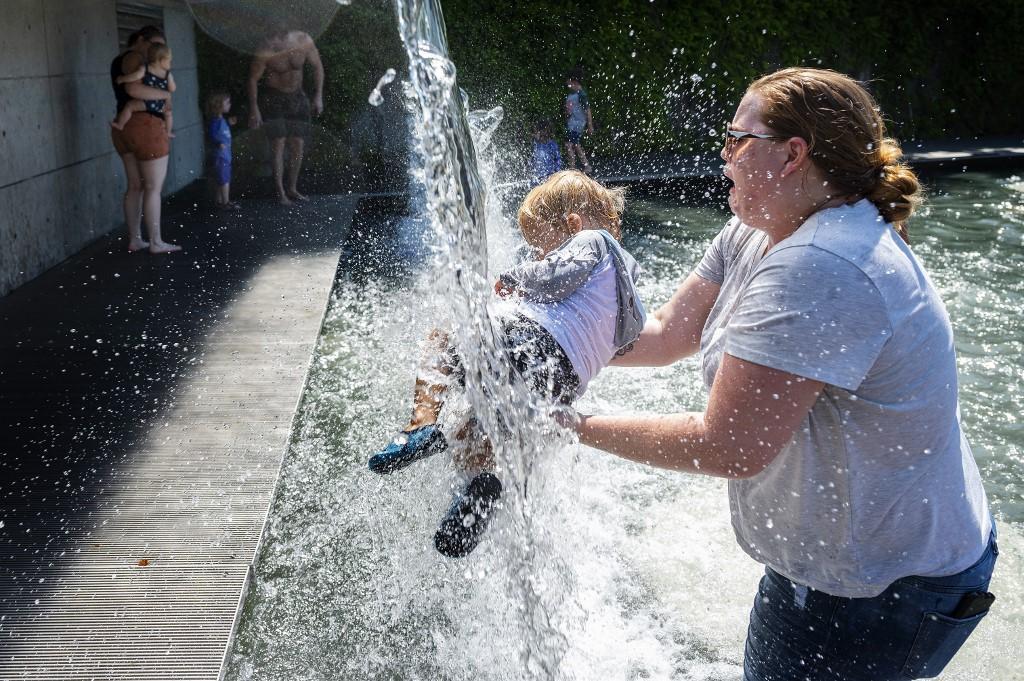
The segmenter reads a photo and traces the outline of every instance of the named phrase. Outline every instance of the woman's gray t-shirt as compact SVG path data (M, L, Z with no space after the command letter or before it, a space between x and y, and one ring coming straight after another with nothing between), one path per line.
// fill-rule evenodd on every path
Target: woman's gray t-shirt
M765 254L767 235L733 219L715 239L695 271L697 275L722 287L702 333L701 356L705 383L710 390L723 353L827 384L795 436L765 470L753 478L729 482L730 507L737 540L749 555L798 583L841 597L872 597L903 576L945 576L967 569L984 552L991 522L978 469L959 423L956 366L951 326L944 305L913 253L868 200L819 212Z

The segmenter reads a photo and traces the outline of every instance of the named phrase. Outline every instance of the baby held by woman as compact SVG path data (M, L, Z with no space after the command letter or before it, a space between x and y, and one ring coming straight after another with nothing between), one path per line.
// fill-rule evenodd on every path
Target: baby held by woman
M176 90L176 84L171 72L172 52L166 44L156 43L149 48L146 63L133 72L116 77L116 84L123 85L138 81L147 86L167 91L173 94ZM168 137L173 138L173 115L167 99L147 100L132 99L120 111L117 117L111 122L111 126L119 130L123 130L128 121L134 113L146 112L162 116Z
M550 406L572 403L621 348L637 340L647 316L635 287L641 271L635 261L619 244L624 196L622 189L609 189L576 170L556 173L528 194L517 214L522 235L537 257L500 274L494 292L511 303L511 309L497 316L510 368L531 390L537 400ZM448 448L448 441L437 422L448 390L463 384L463 367L445 332L433 331L416 380L412 418L393 441L369 459L369 469L380 474L391 473ZM468 441L471 454L459 456L455 462L469 481L443 518L435 535L436 550L449 557L464 557L476 547L491 518L502 489L489 443L471 420L453 437Z

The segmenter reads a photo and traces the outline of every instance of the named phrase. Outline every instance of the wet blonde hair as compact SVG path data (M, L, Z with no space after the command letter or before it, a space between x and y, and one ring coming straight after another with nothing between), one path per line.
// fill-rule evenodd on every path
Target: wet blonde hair
M621 188L608 188L579 171L568 170L555 173L528 193L518 211L517 219L524 232L540 229L562 230L567 238L572 235L568 232L567 220L569 213L575 213L590 220L596 226L609 232L617 240L621 240L621 216L625 203L625 190Z
M864 87L848 76L831 70L798 67L784 69L759 78L747 90L760 96L762 103L762 120L773 132L785 137L799 137L807 141L812 162L827 174L834 195L862 195L872 202L886 221L892 224L903 239L910 243L906 222L922 200L920 184L915 174L903 161L903 153L897 141L886 136L886 128L876 103Z
M230 94L224 91L218 91L209 95L206 101L205 110L206 116L211 119L217 118L223 115L223 108L224 102L230 99Z
M165 44L157 43L150 46L147 53L147 64L152 65L157 64L164 59L172 57L172 50Z

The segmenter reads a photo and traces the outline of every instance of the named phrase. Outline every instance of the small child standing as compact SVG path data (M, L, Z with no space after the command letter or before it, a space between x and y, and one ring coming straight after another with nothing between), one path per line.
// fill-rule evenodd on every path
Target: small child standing
M225 118L231 108L231 98L227 92L215 92L208 97L206 105L207 124L208 162L209 171L216 185L215 201L218 208L228 210L237 210L240 206L230 200L230 188L232 165L232 137L230 126L233 122L233 117Z
M582 145L582 139L584 131L588 134L593 134L593 122L591 109L586 91L582 88L583 71L579 67L571 71L567 76L566 84L570 92L565 99L566 133L567 137L566 154L569 169L575 169L578 155L583 172L591 174L591 166Z
M539 184L555 173L562 169L562 161L558 144L553 138L552 126L549 120L543 119L535 123L533 131L532 184Z
M572 403L621 348L637 340L647 318L635 286L641 272L636 262L617 242L621 235L620 215L624 205L623 190L607 188L575 170L556 173L528 194L517 215L524 239L538 257L501 274L494 290L512 308L496 315L511 373L522 378L537 400L551 408ZM448 388L464 385L464 369L445 332L436 329L430 336L415 384L412 418L392 442L369 459L369 468L379 474L391 473L448 448L448 441L437 424ZM463 557L475 549L488 525L502 488L489 442L471 418L453 435L465 450L455 461L469 480L440 523L434 538L436 550L449 557Z
M116 82L121 85L140 80L143 85L164 90L173 94L177 88L171 71L172 53L167 45L158 43L151 46L147 54L147 63L131 73L117 77ZM132 99L125 105L111 125L121 131L135 112L146 112L164 118L168 138L173 138L173 118L170 105L165 107L171 100L144 100Z

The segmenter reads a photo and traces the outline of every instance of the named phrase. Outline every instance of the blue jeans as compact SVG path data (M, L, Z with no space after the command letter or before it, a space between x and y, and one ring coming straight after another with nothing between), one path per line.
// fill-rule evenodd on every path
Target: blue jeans
M962 619L949 617L966 593L987 590L998 554L994 528L987 549L974 565L960 573L945 577L906 577L895 582L874 598L841 598L796 584L767 567L760 584L751 614L745 649L744 681L900 681L938 676L987 612Z

